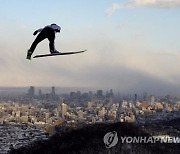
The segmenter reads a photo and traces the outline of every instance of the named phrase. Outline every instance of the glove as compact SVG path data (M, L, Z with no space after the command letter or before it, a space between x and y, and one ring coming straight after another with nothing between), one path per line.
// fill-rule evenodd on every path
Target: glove
M55 30L56 32L60 32L60 30L56 29Z
M34 37L38 32L37 30L33 33Z

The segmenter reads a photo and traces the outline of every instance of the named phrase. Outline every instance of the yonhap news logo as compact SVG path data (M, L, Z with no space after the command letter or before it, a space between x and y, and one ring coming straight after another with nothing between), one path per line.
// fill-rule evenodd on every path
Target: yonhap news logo
M158 136L133 136L135 137L129 136L119 136L119 139L118 136L118 135L116 131L114 131L106 133L103 139L104 143L106 148L110 148L114 146L118 143L118 139L119 141L119 142L123 144L124 143L130 144L133 143L137 143L141 144L152 143L152 144L159 143L170 143L179 144L180 142L180 137L170 136L166 135Z
M110 148L114 146L118 143L118 139L117 132L115 131L110 132L106 133L103 139L104 143L106 147L106 148Z
M180 138L178 137L174 137L163 135L165 136L152 136L148 137L144 136L134 136L136 137L126 136L122 137L122 136L120 137L121 143L130 143L128 144L135 143L144 144L151 143L153 144L158 143L173 143L175 144L180 143Z

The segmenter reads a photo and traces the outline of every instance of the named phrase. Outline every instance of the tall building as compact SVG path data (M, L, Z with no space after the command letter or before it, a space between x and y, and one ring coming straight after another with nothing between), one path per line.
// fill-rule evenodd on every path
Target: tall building
M110 89L110 97L113 98L114 96L113 91L114 90Z
M76 99L76 93L74 92L70 92L70 98L71 100Z
M55 95L55 87L53 85L51 94L54 95Z
M62 111L61 109L62 115L62 117L63 119L66 114L67 116L67 104L63 103L62 103L61 107Z
M62 97L60 97L60 104L61 106L63 102L64 104L64 98Z
M35 96L35 87L34 86L30 86L30 88L28 90L28 95L31 99L32 98Z
M97 90L97 98L99 99L103 99L103 90Z
M120 102L116 113L116 115L115 122L119 122L121 117L122 108L122 104Z
M151 95L150 100L151 103L155 103L155 96Z
M137 94L135 94L135 102L137 102Z
M64 101L65 100L61 97L60 96L59 106L58 104L57 111L57 117L60 117L60 114L62 114L62 105Z
M76 95L77 99L80 99L81 97L81 92L79 91L77 91Z
M51 93L52 100L53 99L55 98L55 87L53 85Z

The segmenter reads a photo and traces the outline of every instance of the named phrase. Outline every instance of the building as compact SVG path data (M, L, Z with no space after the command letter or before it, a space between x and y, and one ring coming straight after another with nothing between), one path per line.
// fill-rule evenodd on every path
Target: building
M51 96L53 98L55 98L55 87L52 87Z
M137 94L135 94L135 100L133 101L137 102Z
M30 88L28 90L28 95L30 98L34 98L35 94L35 87L34 86L30 86Z
M122 104L120 102L119 104L116 115L115 122L119 122L121 117L122 109Z
M60 113L62 116L62 105L64 101L65 100L61 97L60 96L60 101L58 107L57 108L57 112L56 110L57 114L57 117L60 117Z
M79 110L78 113L78 117L79 119L83 119L84 117L84 112L81 110Z
M87 108L90 109L92 108L92 102L89 101L87 104Z
M97 98L99 99L103 99L103 90L97 90Z
M155 96L151 95L150 98L150 103L155 103Z
M106 111L104 107L102 107L102 109L98 111L98 116L102 117L103 116L105 115Z
M61 107L62 111L61 109L62 117L63 119L66 114L67 116L67 104L63 103L62 103Z
M114 96L113 91L114 90L110 89L110 97L113 98Z

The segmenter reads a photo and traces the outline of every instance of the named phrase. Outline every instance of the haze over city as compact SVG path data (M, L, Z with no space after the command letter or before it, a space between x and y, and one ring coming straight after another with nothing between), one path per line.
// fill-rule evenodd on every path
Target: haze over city
M0 61L0 69L1 75L0 86L11 86L20 87L33 85L37 86L81 87L113 88L123 92L134 91L155 93L159 91L166 93L180 93L180 72L179 68L180 64L180 56L179 52L180 48L179 42L180 38L180 33L179 29L180 25L180 2L177 0L116 0L85 1L81 0L73 1L45 1L41 0L37 1L32 0L27 2L22 0L16 1L1 1L0 20L0 31L1 35L0 42L0 50L1 54ZM34 39L33 32L38 29L52 23L56 23L62 27L61 33L56 35L55 45L60 52L67 51L78 51L86 48L88 51L82 54L67 56L61 56L38 59L34 59L30 62L25 59L26 53ZM39 44L33 55L49 52L47 40Z

